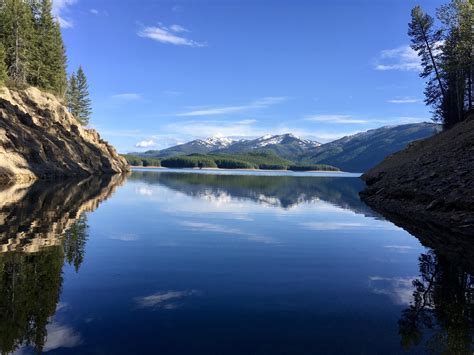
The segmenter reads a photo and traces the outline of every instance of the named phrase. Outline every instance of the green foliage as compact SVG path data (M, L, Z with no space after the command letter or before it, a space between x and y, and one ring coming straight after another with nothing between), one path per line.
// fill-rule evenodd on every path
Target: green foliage
M189 156L180 156L163 159L161 162L161 166L171 168L216 168L217 166L214 160L210 157L195 155L191 155Z
M36 353L41 353L45 344L47 333L46 327L50 318L54 315L58 303L63 279L61 271L63 263L63 251L61 247L55 246L36 253L24 253L12 252L0 255L0 305L0 349L4 354L14 352L26 344L36 347Z
M89 97L89 92L88 88L87 79L83 70L81 66L80 66L76 74L72 73L68 82L67 97L68 106L69 110L76 119L83 125L87 125L90 119L90 116L92 112L91 105L91 101Z
M67 83L65 50L59 24L52 14L52 0L2 0L0 4L0 40L5 50L4 60L8 77L7 83L19 87L23 87L27 85L32 85L51 92L61 97L65 94Z
M425 102L433 108L433 120L442 122L446 129L467 118L467 112L473 109L473 89L472 84L474 73L473 40L474 14L474 0L453 0L448 4L440 7L437 11L437 18L440 24L437 28L433 17L427 14L418 6L412 10L412 20L409 26L409 34L412 39L412 47L420 57L423 70L419 76L427 80L425 91Z
M39 87L55 93L60 96L64 96L67 86L66 63L65 49L60 30L59 24L54 18L52 14L52 4L51 0L42 0L37 10L38 14L36 21L36 38L35 53L38 55L34 62L36 69L32 74L32 78L31 83Z
M7 67L5 61L5 51L4 47L2 43L0 43L0 86L5 84L8 78L7 69Z
M0 12L0 37L6 52L6 63L9 77L12 84L20 87L28 84L27 80L31 75L33 57L35 51L33 50L35 42L34 37L35 33L34 28L34 22L32 9L26 1L22 0L4 0Z
M297 171L339 171L339 169L335 167L329 165L319 164L314 164L310 165L292 165L288 167L288 170Z
M160 160L155 158L141 157L129 154L124 154L123 156L127 161L129 165L134 166L144 166L142 167L152 166L157 167L161 166L161 162Z
M240 160L229 158L218 158L214 160L218 168L229 169L251 169L255 167L251 163Z
M160 166L172 168L200 168L204 167L209 168L238 169L254 169L277 170L296 170L300 171L313 170L320 170L337 171L340 169L326 165L298 165L291 161L281 158L273 153L260 153L235 154L207 154L209 155L194 154L183 156L177 156L163 159Z
M85 255L85 246L88 239L88 231L89 227L87 223L87 217L85 214L81 214L77 219L63 234L63 246L66 260L70 265L74 265L76 272L78 271L84 259Z

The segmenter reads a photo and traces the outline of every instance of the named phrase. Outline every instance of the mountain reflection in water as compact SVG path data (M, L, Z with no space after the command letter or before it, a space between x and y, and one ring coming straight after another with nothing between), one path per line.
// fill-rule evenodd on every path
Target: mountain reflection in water
M210 196L218 198L224 194L236 199L247 199L259 203L287 209L294 207L302 203L310 203L316 200L323 200L339 207L370 216L377 215L359 199L358 193L363 187L363 183L360 179L343 177L281 176L237 175L222 175L170 172L151 173L146 171L136 171L130 176L130 180L145 182L152 185L161 185L194 197L203 198Z
M170 192L169 199L179 195L186 197L176 203L199 202L198 209L218 198L225 205L235 200L247 202L283 216L293 209L324 202L347 214L355 213L359 219L368 219L367 226L374 222L377 228L364 230L350 239L339 239L357 245L365 234L371 233L380 238L386 237L380 226L384 217L415 235L427 249L419 255L406 253L406 258L418 256L419 276L394 278L380 270L373 270L373 259L380 255L370 255L364 270L359 274L326 281L324 275L333 272L328 268L347 263L347 259L329 261L315 257L315 263L305 264L313 257L314 249L298 250L307 244L291 244L286 255L281 246L275 247L265 264L278 257L293 268L289 273L283 264L265 275L248 253L243 258L244 278L231 268L216 279L210 276L212 287L225 289L234 283L238 285L247 284L255 288L234 298L229 293L206 302L206 278L210 272L205 263L192 263L207 251L202 244L190 244L173 252L169 249L159 256L165 259L161 265L158 258L150 264L141 264L142 248L118 248L116 243L136 243L136 238L128 234L105 244L112 252L119 253L118 260L129 257L130 262L119 266L121 285L126 285L126 274L133 268L148 265L138 283L135 275L125 291L134 304L131 311L116 294L116 306L124 312L97 314L105 322L110 316L130 329L130 346L135 344L137 352L144 353L142 334L147 331L141 317L163 331L170 327L169 337L176 331L177 338L168 338L159 343L160 337L147 337L146 342L150 347L171 344L177 339L192 339L209 351L190 351L186 353L242 353L242 349L254 346L272 353L307 353L308 349L338 350L348 353L367 352L367 348L346 347L319 339L314 343L309 340L334 324L343 327L344 331L333 336L352 340L360 337L350 313L358 311L357 295L367 296L362 288L373 288L371 297L362 307L379 307L384 295L388 295L394 281L402 290L394 301L396 314L393 324L384 324L400 344L393 352L399 351L456 354L472 353L474 317L473 268L474 252L469 239L460 240L446 231L438 231L416 224L416 216L408 222L395 216L381 216L362 203L357 195L364 185L356 178L192 174L168 171L151 172L134 171L127 184ZM63 268L66 263L75 275L84 273L93 253L89 248L89 261L85 254L87 241L97 238L90 226L93 221L105 230L104 221L92 218L92 213L125 181L123 176L61 182L38 182L31 185L0 186L0 353L56 351L79 353L98 352L128 353L131 349L107 342L106 333L92 339L95 329L92 325L82 328L67 321L75 313L69 309L68 317L57 317L69 307L62 299L63 285L73 281L64 279ZM229 344L217 344L211 339L205 340L207 326L215 332L217 322L226 322L216 315L222 312L226 300L236 308L226 316L241 329L239 305L247 307L242 320L258 320L258 329L254 329L251 322L246 323L247 334L257 334L267 328L265 336L270 337L286 324L266 324L264 319L287 320L301 338L267 338L268 344L259 344L259 337L252 338L253 343L240 343L235 348L229 345L238 334L227 333L224 326L219 334L227 335ZM206 236L198 229L207 224L197 218L178 222L162 218L155 222L166 226L170 238L183 242L184 236L176 231L182 228L202 243ZM318 227L313 235L307 229L303 237L296 231L292 240L301 243L307 236L322 236L323 243L316 245L331 254L331 239L345 238L350 232L339 234L318 224L317 219L306 221L306 216L296 222ZM153 191L144 189L140 195L122 197L121 204L109 210L109 221L116 219L116 209L138 208ZM145 282L154 276L152 267L156 264L175 282L184 284L181 288L150 286ZM230 261L238 263L242 250L255 250L260 259L267 257L265 246L242 248L243 242L234 242L228 254ZM119 229L134 221L145 221L144 226L137 223L136 233L149 233L151 220L133 219L117 222ZM293 295L291 287L280 294L280 285L296 286L293 275L304 276L303 288ZM194 270L196 264L201 278L188 286L182 270ZM338 319L314 311L321 302L327 307L342 307L327 310ZM198 328L177 327L181 319L186 325L191 318L195 322L202 320ZM222 224L223 228L211 231L216 234L236 231L236 226ZM179 307L184 299L197 303L198 313L193 313L193 308ZM386 347L386 339L368 339L359 341L371 342L380 349ZM369 285L353 282L360 275L369 275ZM385 248L397 248L405 254L404 245L386 245ZM252 319L253 313L268 312L266 317ZM203 257L213 259L216 250L211 249ZM101 260L95 259L93 264L99 269L104 269ZM114 292L107 286L110 279L104 282L107 296ZM331 303L330 292L343 303ZM315 290L320 285L330 285L331 290ZM289 220L269 219L271 223L287 223ZM282 234L292 231L293 225L286 229L282 225ZM179 209L168 212L182 218ZM217 242L222 253L226 250L223 242ZM257 284L266 283L264 289L254 286L253 281ZM344 223L333 220L335 226L344 227ZM156 323L162 316L166 326ZM270 223L265 222L259 227L270 228ZM99 296L96 310L103 306ZM86 347L101 341L97 348ZM304 313L297 313L300 302ZM204 321L198 316L202 313L207 314ZM104 324L118 332L110 322ZM368 327L382 327L377 322ZM141 212L131 210L134 217ZM160 282L166 284L167 279L161 277ZM260 304L260 295L267 301ZM198 332L195 339L189 334ZM353 292L345 297L343 292ZM146 206L153 206L151 199ZM245 221L250 225L256 221ZM156 239L163 235L152 235Z

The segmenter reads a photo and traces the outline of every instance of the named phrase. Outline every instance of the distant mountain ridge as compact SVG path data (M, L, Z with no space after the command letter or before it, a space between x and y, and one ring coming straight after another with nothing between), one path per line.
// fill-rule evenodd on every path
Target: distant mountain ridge
M325 144L310 140L300 138L290 133L279 135L267 135L254 139L247 139L236 140L226 137L212 137L205 139L199 139L161 150L152 150L141 153L131 153L138 156L161 159L178 155L201 154L243 154L252 152L273 153L285 159L304 164L323 164L335 166L344 171L353 172L362 172L366 171L381 161L387 156L405 148L410 142L430 137L441 130L440 125L432 123L419 123L382 127L342 138Z
M441 131L441 127L439 124L423 122L423 123L406 124L395 126L387 126L348 136L322 145L311 150L298 158L298 160L315 164L327 164L335 166L344 171L351 172L364 172L376 165L386 157L403 149L410 143L417 140L428 138Z
M292 159L296 156L303 154L310 149L322 145L318 142L300 138L290 133L279 135L267 135L256 139L244 140L236 140L226 137L212 137L205 139L199 139L165 149L161 150L152 150L141 153L132 153L143 157L164 158L179 155L217 153L233 154L237 153L260 152L271 152L287 159Z

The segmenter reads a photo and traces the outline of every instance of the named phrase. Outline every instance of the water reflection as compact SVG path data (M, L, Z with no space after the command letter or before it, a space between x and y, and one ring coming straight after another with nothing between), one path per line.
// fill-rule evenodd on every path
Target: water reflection
M303 203L309 203L319 200L323 200L339 207L369 216L376 216L374 212L361 201L358 194L364 185L360 179L339 177L281 176L237 175L221 175L166 172L134 171L129 180L144 182L153 185L161 185L197 198L206 199L216 199L225 200L226 197L249 200L261 204L288 209ZM144 195L150 195L151 191L142 187L140 193Z
M402 313L399 323L399 331L402 346L406 351L419 346L426 352L440 354L472 354L474 347L474 245L472 241L474 234L470 235L461 234L441 227L434 224L417 220L417 216L406 216L380 211L383 216L416 237L429 250L419 256L419 277L412 281L413 290L411 303Z
M95 210L99 204L112 194L116 186L122 183L124 178L119 176L114 176L101 179L92 178L80 181L69 181L60 183L38 182L31 185L3 186L0 192L0 274L0 352L10 353L27 346L34 347L37 352L52 350L58 347L71 347L80 343L80 337L73 329L50 320L60 307L59 300L63 280L62 268L65 261L73 265L77 271L84 259L85 246L88 236L87 213Z
M75 353L146 353L153 349L167 353L191 353L185 344L191 344L205 353L264 353L355 353L400 352L400 346L411 352L464 353L472 351L474 248L469 238L454 238L452 234L391 216L386 216L415 236L429 249L424 249L407 233L380 218L359 200L358 193L363 184L357 179L268 176L221 176L167 172L133 172L129 183L103 208L90 215L124 180L120 177L58 183L42 183L4 187L0 192L0 349L3 353L59 350L66 348ZM115 340L127 337L132 341L122 344ZM221 203L209 208L219 198ZM272 345L266 348L261 339Z
M416 345L422 344L429 353L455 354L468 354L473 352L474 302L474 280L472 274L467 272L456 260L452 260L433 250L425 254L419 255L420 277L413 281L414 291L413 295L414 301L403 313L399 323L399 330L403 347L407 350Z

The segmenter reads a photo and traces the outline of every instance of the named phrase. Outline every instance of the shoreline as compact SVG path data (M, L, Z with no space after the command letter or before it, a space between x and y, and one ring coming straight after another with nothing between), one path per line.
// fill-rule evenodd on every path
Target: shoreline
M195 170L202 170L206 171L206 170L229 171L251 171L274 172L286 172L303 173L307 172L328 173L342 173L340 174L349 173L340 170L332 171L334 170L299 170L277 169L229 169L209 167L203 168L170 168L158 166L130 166L131 169L151 169L149 170L157 169L161 169L178 170L182 169ZM359 174L358 172L353 174Z

